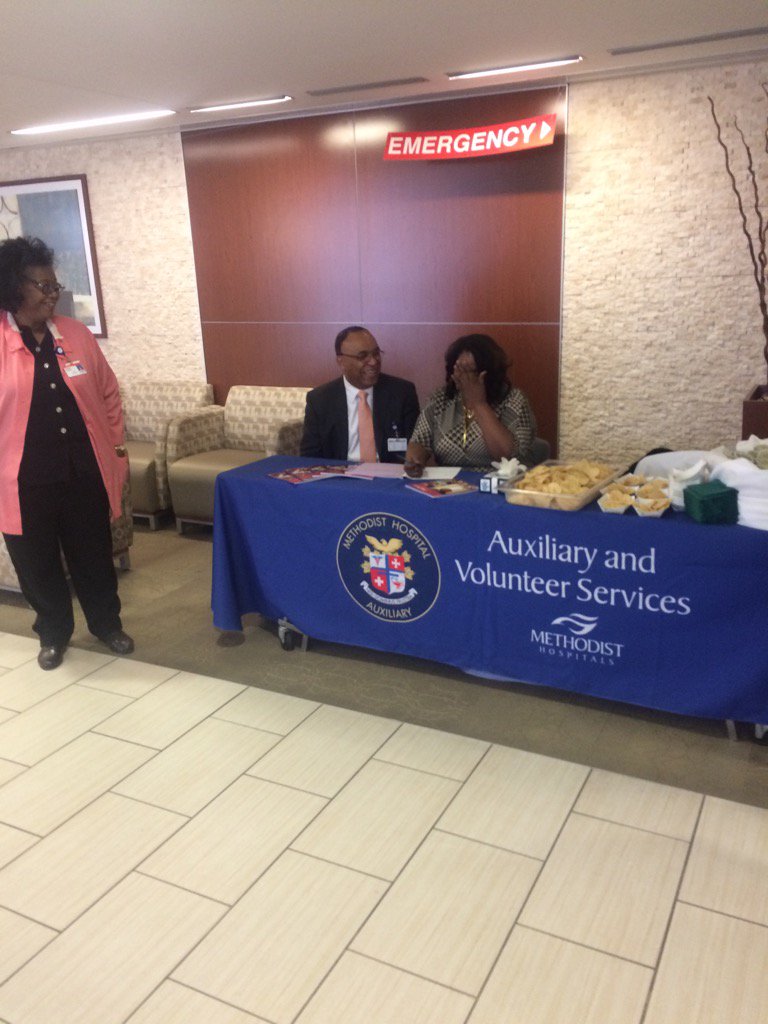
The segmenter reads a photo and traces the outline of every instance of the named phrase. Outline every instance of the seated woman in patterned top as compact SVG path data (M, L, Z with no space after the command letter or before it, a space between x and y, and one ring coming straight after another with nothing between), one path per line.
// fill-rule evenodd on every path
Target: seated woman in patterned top
M482 471L490 471L492 461L514 457L525 463L529 460L536 431L535 420L526 396L517 388L512 387L507 379L508 361L502 348L488 335L472 334L458 338L445 353L446 384L433 393L419 417L407 448L405 467L407 475L419 477L427 465L458 465Z

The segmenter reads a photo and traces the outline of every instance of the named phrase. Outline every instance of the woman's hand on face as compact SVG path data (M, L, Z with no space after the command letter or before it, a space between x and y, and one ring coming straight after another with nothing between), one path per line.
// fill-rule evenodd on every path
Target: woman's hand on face
M478 373L473 364L470 366L462 362L460 357L455 364L452 376L454 382L465 406L472 411L476 405L487 403L485 384L486 370Z

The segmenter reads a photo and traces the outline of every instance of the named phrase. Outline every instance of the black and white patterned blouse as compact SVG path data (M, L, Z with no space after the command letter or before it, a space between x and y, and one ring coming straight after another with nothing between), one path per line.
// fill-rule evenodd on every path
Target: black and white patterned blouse
M478 424L473 419L469 424L464 445L465 419L462 401L459 394L449 400L445 385L432 394L419 417L410 440L423 446L433 454L438 465L466 466L484 472L492 470L491 457ZM531 446L536 433L535 418L526 397L520 389L510 388L506 396L492 408L497 417L516 439L518 447L516 457L523 463L527 463L531 455Z

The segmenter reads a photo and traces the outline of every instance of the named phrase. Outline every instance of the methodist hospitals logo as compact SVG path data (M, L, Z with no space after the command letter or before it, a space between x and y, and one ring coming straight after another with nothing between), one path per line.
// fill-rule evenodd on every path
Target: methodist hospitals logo
M344 528L337 546L337 568L345 588L354 601L367 612L378 619L394 622L410 622L422 617L433 607L440 589L440 569L433 548L425 536L411 522L387 513L369 513L355 519Z
M584 661L596 664L612 665L621 657L625 644L602 640L590 635L596 630L599 624L598 617L576 612L553 619L548 630L531 629L530 642L538 647L539 653L568 660Z

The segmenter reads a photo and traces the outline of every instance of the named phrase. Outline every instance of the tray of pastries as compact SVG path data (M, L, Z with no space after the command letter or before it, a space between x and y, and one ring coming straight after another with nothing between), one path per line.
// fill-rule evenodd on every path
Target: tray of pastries
M601 462L586 460L567 462L549 460L530 470L506 491L506 498L511 504L571 511L581 509L598 497L602 489L615 479L617 472L613 467Z
M602 511L610 513L624 513L631 507L640 516L659 517L670 507L667 479L636 474L626 474L615 479L602 488L598 504Z

